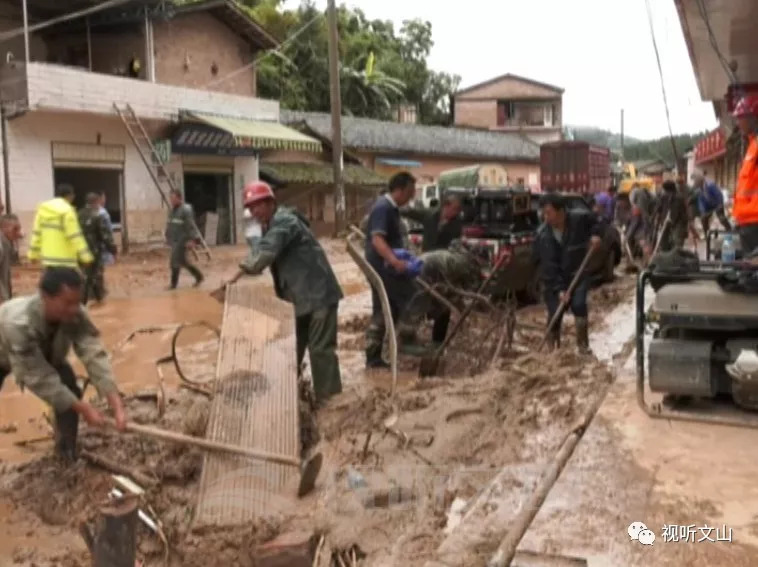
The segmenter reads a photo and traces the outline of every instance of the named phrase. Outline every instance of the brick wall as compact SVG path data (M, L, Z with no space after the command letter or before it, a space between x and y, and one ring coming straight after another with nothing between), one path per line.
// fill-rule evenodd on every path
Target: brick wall
M525 99L538 98L553 98L561 95L553 90L528 82L519 80L515 78L505 78L498 81L487 84L475 89L456 96L456 102L460 100L474 98L515 99L521 98Z
M208 13L192 13L164 22L154 22L154 33L156 81L165 84L195 88L205 88L209 83L249 64L254 57L251 47L224 24ZM254 68L249 68L218 84L207 87L211 90L251 97L256 96L256 77ZM211 70L214 61L219 69L216 76Z
M130 103L138 115L143 119L176 120L180 109L188 109L203 112L257 120L279 120L279 103L275 101L159 84L122 77L91 73L61 66L41 63L31 63L27 71L29 95L29 106L33 110L68 111L112 115L114 102L121 104Z
M455 105L455 126L467 126L475 128L493 128L497 126L497 99L491 99L489 100L456 100Z

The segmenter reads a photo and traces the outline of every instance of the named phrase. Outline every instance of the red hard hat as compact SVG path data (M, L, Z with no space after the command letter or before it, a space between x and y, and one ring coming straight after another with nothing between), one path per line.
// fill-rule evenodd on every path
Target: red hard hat
M257 202L267 199L274 199L275 197L274 192L268 184L262 181L256 181L247 184L244 188L243 193L243 203L245 207L250 206Z
M741 98L738 102L733 112L733 117L738 118L752 115L758 117L758 96L754 95L748 95Z

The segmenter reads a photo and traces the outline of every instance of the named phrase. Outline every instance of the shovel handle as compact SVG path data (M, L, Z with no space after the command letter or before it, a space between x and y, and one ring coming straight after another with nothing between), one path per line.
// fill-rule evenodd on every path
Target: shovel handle
M186 435L150 426L141 425L131 422L126 424L126 431L155 439L191 446L210 451L226 453L274 463L300 467L301 461L297 458L248 448ZM115 427L115 422L107 420L109 426Z
M586 254L583 260L575 274L567 290L563 299L560 303L549 323L546 331L537 349L537 353L541 351L553 329L564 313L570 301L571 297L577 286L589 262L595 251L595 248L590 248Z

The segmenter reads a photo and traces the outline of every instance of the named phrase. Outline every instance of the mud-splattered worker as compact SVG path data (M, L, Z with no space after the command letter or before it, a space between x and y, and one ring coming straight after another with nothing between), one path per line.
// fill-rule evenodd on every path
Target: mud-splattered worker
M167 225L165 234L166 240L171 248L170 257L170 283L169 290L177 289L181 268L186 269L195 279L194 287L198 287L203 281L204 277L200 270L188 260L188 249L193 248L200 237L195 220L194 212L190 204L184 202L181 192L177 190L171 190L169 197L171 208L168 214Z
M693 235L693 239L697 236L691 225L690 212L685 194L677 186L676 182L668 180L663 183L661 196L658 202L655 217L659 230L663 230L666 217L670 219L669 225L661 237L660 251L665 252L683 248L689 230Z
M756 134L758 130L758 95L749 95L742 98L736 105L733 116L737 122L740 131L747 143L747 147L738 176L735 188L733 207L732 212L737 224L742 250L745 257L749 256L758 246L758 138Z
M8 300L12 297L12 277L11 266L13 262L14 250L15 244L19 241L22 236L21 226L18 217L13 214L8 214L0 217L0 302L4 302Z
M59 266L75 268L91 264L94 259L83 236L76 212L72 204L76 195L72 186L63 184L57 187L55 199L43 202L38 208L34 220L32 236L28 253L29 259L33 262L39 261L44 268Z
M85 306L91 297L98 303L103 301L107 293L104 280L105 265L104 254L108 253L115 257L117 250L109 224L106 218L100 214L101 197L96 193L88 193L87 198L87 205L79 212L79 222L89 247L93 254L95 260L85 270L86 281L82 296L82 301Z
M567 300L575 319L577 345L581 353L589 353L588 314L587 298L589 287L588 277L582 277L570 298L566 298L570 284L589 249L598 250L602 243L603 226L597 222L597 217L593 214L578 210L567 211L564 200L558 194L547 194L542 197L540 203L545 223L539 228L533 247L533 259L538 265L544 290L544 298L550 322L562 301ZM548 346L551 348L560 347L561 321L558 320L548 339Z
M125 411L116 386L109 358L94 326L80 302L83 285L82 276L78 270L64 267L50 267L42 273L38 294L11 299L0 306L0 385L11 372L21 388L27 388L53 408L55 415L56 454L70 462L76 459L76 445L79 415L90 425L101 426L104 422L104 416L89 403L84 401L73 370L66 360L71 347L85 366L89 379L100 395L105 396L113 412L117 426L123 431L126 423Z
M398 324L398 316L405 308L413 296L415 290L412 278L407 275L407 263L396 256L393 250L404 248L399 208L404 206L413 199L415 192L415 179L410 173L402 172L395 175L390 179L388 192L376 200L369 215L366 228L365 258L382 279L387 293L394 323ZM372 318L366 333L366 368L389 368L389 364L382 359L382 351L385 334L385 323L378 293L372 287ZM401 341L408 346L416 336L414 330L398 328Z
M105 193L100 193L99 213L104 219L110 232L113 233L113 225L111 217L106 207L106 198ZM104 249L102 252L103 256L103 264L106 266L112 265L115 261L115 255L111 254L109 251Z
M716 183L707 179L701 171L696 171L691 175L696 198L697 213L701 220L703 230L706 234L710 227L710 223L713 216L715 214L726 231L731 231L731 225L725 214L723 193Z
M369 207L369 211L362 219L359 225L360 230L365 234L367 232L370 213L376 203L381 199L385 198L389 191L385 188L380 191L378 198L372 201ZM409 248L410 243L409 236L409 227L407 221L401 217L400 222L400 230L403 244L402 248Z
M444 196L442 206L428 209L402 208L400 212L401 216L412 220L421 223L423 227L423 234L422 251L425 252L447 248L452 241L461 237L462 229L462 222L460 218L462 207L462 201L460 197L453 194Z
M305 350L309 352L314 391L317 402L321 404L342 390L341 377L337 353L337 325L338 305L343 296L342 291L323 249L310 230L308 221L294 210L277 206L274 193L269 185L263 182L253 182L244 188L243 203L262 227L263 234L249 258L240 265L240 270L228 283L233 283L244 275L258 275L269 267L273 277L275 290L278 297L294 305L296 321L297 364L301 368Z

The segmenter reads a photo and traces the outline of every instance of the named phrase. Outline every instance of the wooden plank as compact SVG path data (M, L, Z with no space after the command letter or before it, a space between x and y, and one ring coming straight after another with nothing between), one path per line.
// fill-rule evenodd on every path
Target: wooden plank
M293 311L291 305L280 301L251 282L243 281L231 286L227 293L217 368L216 390L211 407L207 438L298 458L300 451L297 379ZM215 525L237 525L276 515L294 504L294 496L283 492L285 488L296 486L299 470L291 466L268 463L230 456L209 454L205 457L194 523L196 527Z

